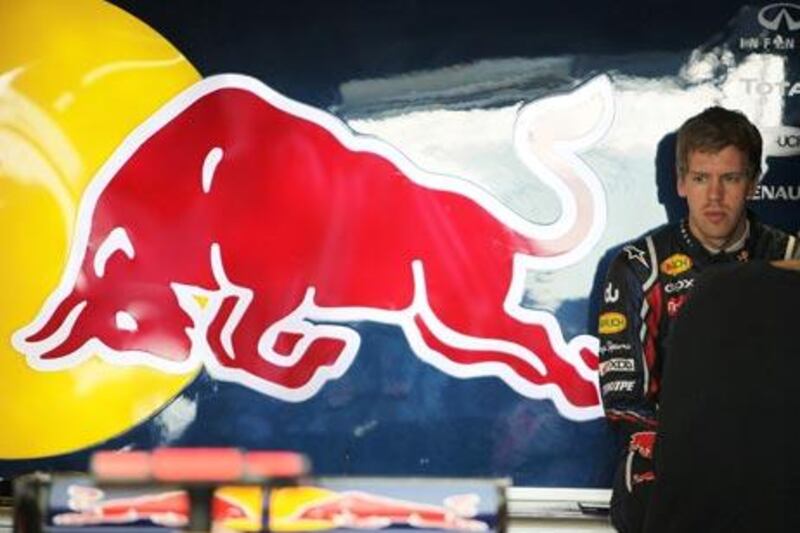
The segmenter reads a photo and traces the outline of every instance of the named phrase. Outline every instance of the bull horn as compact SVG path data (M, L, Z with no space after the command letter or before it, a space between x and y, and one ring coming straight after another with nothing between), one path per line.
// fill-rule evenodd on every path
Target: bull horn
M45 307L36 320L16 332L12 338L12 343L17 350L29 356L38 357L47 352L51 352L57 347L65 343L79 317L86 307L88 302L79 298L72 293L53 308Z

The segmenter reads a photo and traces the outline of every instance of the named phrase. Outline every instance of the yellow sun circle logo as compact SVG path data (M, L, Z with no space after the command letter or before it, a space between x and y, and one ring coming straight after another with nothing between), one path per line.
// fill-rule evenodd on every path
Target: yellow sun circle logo
M33 369L11 343L12 334L33 319L52 290L58 285L66 262L81 196L98 169L126 136L169 99L199 79L199 74L179 51L155 31L122 10L98 0L3 2L0 6L0 229L0 295L0 425L0 459L18 459L54 455L85 448L121 433L149 417L183 389L196 374L171 375L140 366L113 366L94 357L69 370L43 372Z

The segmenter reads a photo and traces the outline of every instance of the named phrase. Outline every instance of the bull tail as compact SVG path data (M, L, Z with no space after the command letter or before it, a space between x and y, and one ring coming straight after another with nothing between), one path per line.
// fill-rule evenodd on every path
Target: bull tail
M558 261L557 267L574 262L584 256L599 239L606 222L606 204L603 186L594 171L579 157L579 153L598 143L610 129L614 113L614 102L611 82L605 75L596 77L572 92L535 101L521 108L515 125L514 142L516 153L526 165L556 193L561 205L561 216L553 223L546 226L529 226L520 230L521 251L527 255Z

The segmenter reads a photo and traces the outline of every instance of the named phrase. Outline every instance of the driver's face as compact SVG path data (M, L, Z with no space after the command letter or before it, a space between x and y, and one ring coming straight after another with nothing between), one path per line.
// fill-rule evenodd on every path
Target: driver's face
M719 249L732 242L744 229L746 199L753 194L756 180L749 177L745 153L733 146L728 146L717 152L693 151L689 153L687 171L678 179L677 190L679 195L687 200L689 215L689 227L695 237L708 247Z

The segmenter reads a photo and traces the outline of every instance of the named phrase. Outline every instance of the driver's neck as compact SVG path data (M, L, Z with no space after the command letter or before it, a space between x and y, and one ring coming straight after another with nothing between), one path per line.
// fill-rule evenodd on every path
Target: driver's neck
M732 233L724 239L714 240L714 242L698 237L698 232L692 226L690 220L689 228L694 236L710 253L715 254L722 252L732 252L740 250L743 246L749 234L749 221L746 216L743 216Z

